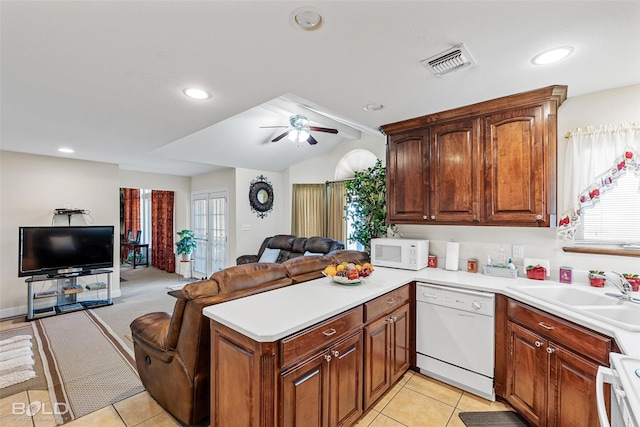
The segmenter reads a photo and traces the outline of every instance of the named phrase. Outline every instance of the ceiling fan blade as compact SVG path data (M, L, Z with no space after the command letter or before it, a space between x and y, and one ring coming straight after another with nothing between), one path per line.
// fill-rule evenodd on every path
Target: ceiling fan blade
M310 145L314 145L318 143L318 142L313 136L309 135L308 139L307 137L307 141Z
M339 132L337 131L339 130L330 128L318 127L311 126L308 128L312 131L316 131L329 133L336 134Z
M286 126L282 125L284 126L262 126L258 128L287 128L290 126Z
M283 138L289 134L289 130L286 131L279 135L270 142L276 142Z

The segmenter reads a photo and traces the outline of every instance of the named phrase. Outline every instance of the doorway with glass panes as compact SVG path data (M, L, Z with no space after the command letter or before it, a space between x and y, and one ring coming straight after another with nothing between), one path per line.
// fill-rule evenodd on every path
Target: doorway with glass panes
M212 273L224 269L227 264L228 252L228 238L227 189L215 189L192 193L192 226L197 242L197 247L194 254L193 277L209 277Z

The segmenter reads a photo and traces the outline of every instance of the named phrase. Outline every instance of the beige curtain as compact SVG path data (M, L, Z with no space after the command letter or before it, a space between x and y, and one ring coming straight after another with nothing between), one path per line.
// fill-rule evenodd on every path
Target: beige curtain
M327 182L327 228L326 237L328 237L346 243L346 221L344 208L346 204L346 193L344 181L339 182Z
M291 233L296 236L308 237L319 236L324 236L326 228L326 211L327 195L326 186L323 182L322 184L293 184L292 191L292 226Z

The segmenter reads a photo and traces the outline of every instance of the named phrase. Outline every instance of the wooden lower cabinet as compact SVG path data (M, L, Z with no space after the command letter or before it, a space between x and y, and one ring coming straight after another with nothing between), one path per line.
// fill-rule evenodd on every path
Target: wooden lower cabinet
M314 355L289 369L281 375L281 423L282 427L305 426L327 427L353 424L362 415L362 330L354 334L333 346Z
M392 386L409 368L409 358L410 354L409 347L410 338L409 303L389 314L367 325L364 330L365 344L364 405L365 411Z
M599 425L596 403L596 376L599 365L608 365L608 353L613 350L614 342L609 338L515 302L509 301L508 309L510 318L507 324L507 338L508 353L506 357L506 400L533 425L541 427L552 426L590 427Z

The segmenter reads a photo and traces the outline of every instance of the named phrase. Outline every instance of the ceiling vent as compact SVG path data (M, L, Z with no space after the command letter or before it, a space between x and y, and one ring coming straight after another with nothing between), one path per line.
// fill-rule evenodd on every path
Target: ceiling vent
M476 63L469 52L463 44L459 44L449 49L431 57L421 61L422 64L432 72L435 76L441 76L452 71L456 71L460 69Z

